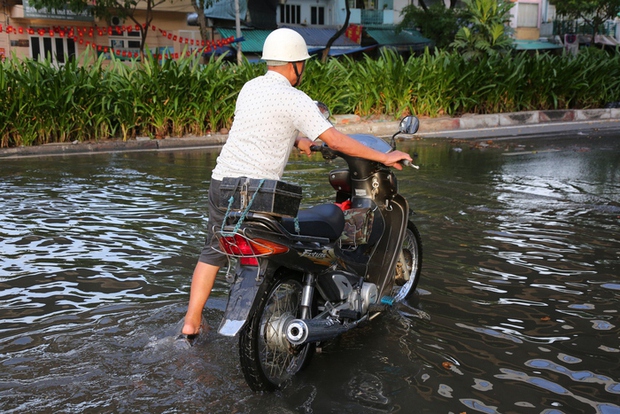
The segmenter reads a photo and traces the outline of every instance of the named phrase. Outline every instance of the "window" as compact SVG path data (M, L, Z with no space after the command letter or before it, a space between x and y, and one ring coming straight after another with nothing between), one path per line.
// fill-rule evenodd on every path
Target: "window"
M66 38L38 36L30 37L30 47L31 55L33 60L45 60L48 56L53 63L63 66L66 62L66 61L76 56L75 41L71 38Z
M122 26L117 32L116 27L112 27L113 31L111 36L109 36L110 47L114 49L119 49L134 52L138 52L140 48L141 40L141 32L138 30L131 30L133 31L124 30Z
M280 23L295 24L300 24L301 6L299 5L282 4L280 7Z
M517 27L538 27L538 13L539 7L537 3L525 3L519 2L518 6Z
M311 8L311 24L314 25L324 25L325 23L325 7L314 6L312 7Z

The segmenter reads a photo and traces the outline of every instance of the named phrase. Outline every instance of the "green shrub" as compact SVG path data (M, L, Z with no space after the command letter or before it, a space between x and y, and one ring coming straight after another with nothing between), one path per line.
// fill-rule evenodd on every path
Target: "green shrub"
M143 61L122 61L113 57L110 61L85 54L80 61L71 61L59 68L46 61L20 60L14 57L0 63L0 147L42 144L52 142L82 141L112 138L128 139L137 136L159 137L201 135L231 126L237 93L245 82L265 72L265 64L231 64L222 59L213 59L203 66L193 57L162 61L147 55ZM506 56L499 54L484 56L476 61L467 60L458 52L436 51L405 59L393 52L385 51L376 59L367 57L359 61L346 57L322 63L316 60L309 61L301 88L315 99L325 102L335 114L355 113L361 116L386 115L398 118L407 113L431 117L469 113L477 114L519 111L603 107L607 102L620 101L620 54L588 48L576 56L520 53Z

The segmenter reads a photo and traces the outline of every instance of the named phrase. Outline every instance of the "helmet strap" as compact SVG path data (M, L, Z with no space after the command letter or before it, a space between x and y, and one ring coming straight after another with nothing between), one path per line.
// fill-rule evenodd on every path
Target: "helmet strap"
M296 87L300 85L301 81L301 78L305 69L305 61L301 61L302 65L301 73L297 68L297 62L292 62L293 67L295 72L296 78L297 78L295 83L292 86Z

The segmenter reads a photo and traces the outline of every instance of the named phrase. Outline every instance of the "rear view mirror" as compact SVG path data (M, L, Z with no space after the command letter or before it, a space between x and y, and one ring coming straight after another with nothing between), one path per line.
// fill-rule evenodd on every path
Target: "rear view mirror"
M414 134L418 131L419 127L419 119L415 116L410 115L403 118L400 123L399 128L400 133L410 134Z
M320 101L314 101L322 115L328 121L331 116L331 112L328 106L324 103Z

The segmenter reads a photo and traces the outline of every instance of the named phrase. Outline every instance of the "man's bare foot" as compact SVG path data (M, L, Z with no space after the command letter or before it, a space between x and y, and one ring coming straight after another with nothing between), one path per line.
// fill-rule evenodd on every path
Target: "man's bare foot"
M205 331L207 327L206 321L200 315L200 319L196 321L189 320L186 316L183 327L181 333L185 335L198 335Z
M183 327L181 333L187 335L198 335L200 332L200 325L196 326L192 324L186 323Z
M185 318L178 322L178 326L183 326L181 333L176 336L175 346L179 346L181 348L188 348L192 347L198 338L204 333L208 330L208 325L205 319L201 317L200 323L196 326L189 322L185 322ZM186 332L193 332L191 333L184 333Z

